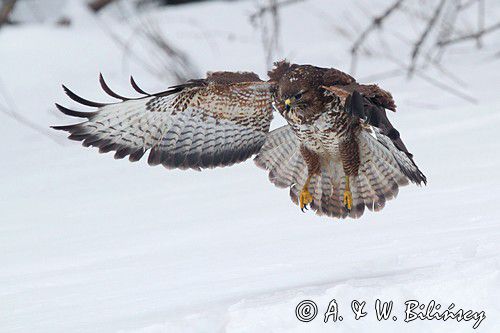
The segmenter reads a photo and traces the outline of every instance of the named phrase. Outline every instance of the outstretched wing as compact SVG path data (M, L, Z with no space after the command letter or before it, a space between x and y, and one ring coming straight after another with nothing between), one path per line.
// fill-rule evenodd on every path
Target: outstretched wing
M388 136L393 142L397 148L412 157L401 139L398 131L393 127L388 118L386 113L386 109L395 111L396 107L391 94L375 85L364 85L353 82L347 85L341 85L323 86L327 93L332 93L341 99L342 103L345 107L345 111L352 116L360 118L367 124L374 126L380 129L384 135Z
M257 75L250 73L217 72L209 74L206 79L190 81L183 85L175 86L164 92L156 94L148 94L138 86L131 77L131 83L134 89L144 96L139 98L126 98L113 92L100 75L101 86L106 93L122 102L106 104L89 101L78 96L63 86L64 90L70 98L79 103L97 109L92 112L73 111L57 104L57 108L66 115L87 119L87 121L67 126L53 126L54 129L68 131L70 139L82 141L83 145L98 147L101 153L115 151L115 158L119 159L128 156L130 161L137 161L150 149L148 164L153 165L161 164L170 168L191 168L196 169L230 165L244 160L260 150L265 141L272 117L271 84L260 80Z
M325 90L327 94L333 94L340 99L345 111L352 116L362 119L364 123L380 129L379 136L383 136L388 138L396 148L407 156L411 162L412 166L418 171L415 175L407 175L411 180L419 183L422 182L426 183L426 178L418 168L413 159L413 155L408 150L402 140L399 133L394 127L389 120L386 113L386 109L395 111L396 107L391 94L375 85L365 85L352 82L350 84L342 86L343 85L321 86ZM401 166L403 170L406 168Z

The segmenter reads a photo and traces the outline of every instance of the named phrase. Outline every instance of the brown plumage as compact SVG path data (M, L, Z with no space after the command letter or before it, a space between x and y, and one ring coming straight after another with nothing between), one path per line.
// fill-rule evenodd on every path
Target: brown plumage
M130 161L137 161L149 150L148 164L161 164L169 168L191 168L196 170L234 164L256 154L255 163L268 171L270 180L279 187L289 187L292 200L303 208L309 206L318 213L339 218L361 216L365 208L380 210L387 200L395 196L399 187L411 181L419 184L427 182L387 117L385 109L396 111L392 95L375 85L358 84L353 77L336 69L292 64L281 60L269 73L270 81L263 81L254 73L215 72L208 74L206 79L195 79L156 94L145 93L131 77L131 85L142 97L126 98L110 89L101 75L100 84L104 91L121 102L110 104L99 103L83 99L64 87L69 97L79 103L97 109L91 112L74 111L56 104L59 110L67 115L86 119L86 121L72 125L53 127L70 133L69 138L82 142L84 146L97 146L100 152L115 151L115 158L129 157ZM278 111L289 124L269 132L273 109Z

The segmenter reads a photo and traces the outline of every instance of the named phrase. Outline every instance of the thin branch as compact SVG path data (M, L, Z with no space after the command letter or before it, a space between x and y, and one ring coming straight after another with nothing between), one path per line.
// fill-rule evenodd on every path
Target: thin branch
M93 0L88 3L89 8L96 13L98 12L105 7L115 1L113 0Z
M485 27L485 2L484 0L480 0L478 3L478 31L483 31ZM478 48L482 48L482 36L478 36L476 40L476 44Z
M500 22L497 23L492 25L479 31L473 33L467 34L446 40L437 42L439 43L436 44L441 47L449 45L463 42L480 38L487 34L488 34L497 30L500 29Z
M415 75L416 75L423 79L432 85L458 97L473 104L478 104L478 100L475 98L461 91L443 83L436 79L424 73L419 71L415 71Z
M260 28L262 44L266 55L266 67L269 69L272 65L275 56L274 55L279 49L280 21L279 8L282 3L278 3L277 0L269 0L269 6L265 7L267 11L261 11L262 15L251 17L250 18L251 23L256 27Z
M402 5L405 0L395 0L390 6L385 9L383 13L373 18L371 22L365 29L358 37L353 44L350 51L351 53L351 66L350 72L354 74L357 61L357 57L359 49L365 41L368 36L374 31L380 28L385 20L389 17Z
M428 37L434 26L435 26L444 6L446 0L441 0L438 6L435 10L433 15L429 21L425 29L421 35L419 39L415 44L412 51L409 69L408 70L408 75L411 76L414 72L417 60L423 44Z
M444 83L426 74L422 71L417 68L415 68L414 74L430 84L451 94L473 104L477 104L479 100L463 92ZM393 57L389 57L387 58L402 68L402 69L407 68L406 64L402 63L400 60Z
M437 61L433 59L432 59L427 54L426 58L429 64L433 66L436 69L442 74L447 77L458 85L463 87L467 87L467 82L466 82L457 75L453 73L454 72L448 70L441 64Z
M174 75L178 83L182 83L191 78L197 75L194 65L187 54L172 45L155 22L151 22L145 21L141 33L145 38L154 48L156 50L161 52L156 52L160 63L164 66L167 72ZM166 58L171 61L166 62Z
M270 5L266 6L262 6L255 12L250 15L250 21L253 22L258 18L259 18L264 15L269 11L273 11L280 7L284 7L288 5L290 5L301 2L305 1L307 0L285 0L277 3L273 2Z
M262 6L249 16L250 22L254 27L260 28L262 42L266 56L266 64L269 69L271 67L275 57L275 53L280 51L280 19L279 10L283 7L305 1L307 0L284 0L280 1L276 0L268 0L268 5ZM270 13L270 16L266 15Z
M116 34L108 25L106 21L102 20L97 20L104 30L116 44L123 48L124 57L128 56L133 59L152 75L163 81L167 78L172 78L178 83L183 83L189 79L198 76L198 70L187 55L168 41L157 24L153 21L148 21L148 18L144 18L137 27L133 27L129 22L133 33L127 41L120 35ZM147 59L144 55L137 53L137 48L132 48L132 38L137 38L138 41L143 44L142 49L152 49L148 54L154 58Z
M20 113L13 100L8 93L0 79L0 92L4 99L7 104L6 106L0 106L0 113L5 115L10 118L16 121L22 125L38 133L43 135L58 144L62 146L62 142L55 137L51 135L48 127L46 128L38 125L27 118Z

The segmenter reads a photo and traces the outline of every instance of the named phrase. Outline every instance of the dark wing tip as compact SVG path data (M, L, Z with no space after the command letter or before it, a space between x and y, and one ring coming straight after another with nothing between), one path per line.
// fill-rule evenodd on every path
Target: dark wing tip
M252 82L263 82L256 73L250 72L236 72L220 71L218 72L208 72L206 80L201 80L202 83L205 81L209 83L219 84L226 85L239 83ZM192 82L200 81L200 80L195 80Z
M49 127L55 130L68 131L70 131L73 127L74 129L74 125L61 125L59 126L51 126Z
M99 75L99 82L104 92L110 96L121 100L124 101L130 100L130 99L120 95L115 92L109 87L105 81L103 76L101 72Z
M355 90L352 94L347 97L345 105L345 110L349 115L354 116L361 119L366 120L366 115L364 109L364 99L362 95L358 92Z
M146 151L145 149L141 148L130 154L129 159L129 161L134 162L139 161L145 153Z
M376 104L385 108L392 111L396 111L396 106L392 94L387 91L382 89L376 84L366 85L361 84L356 87L363 95L371 100Z
M133 89L139 93L147 96L151 96L152 95L146 92L141 88L139 87L133 77L134 76L130 76L130 82Z
M64 114L70 116L72 116L82 118L86 118L88 119L95 115L98 112L83 112L69 109L57 103L55 103L56 108Z
M102 107L107 105L108 104L90 101L81 97L77 95L64 85L62 85L63 90L64 90L68 97L77 102L83 105L89 106L92 107L98 107L96 108Z
M419 186L420 185L423 183L425 185L427 185L427 179L426 177L421 170L417 168L417 174L415 178L416 178L416 182Z

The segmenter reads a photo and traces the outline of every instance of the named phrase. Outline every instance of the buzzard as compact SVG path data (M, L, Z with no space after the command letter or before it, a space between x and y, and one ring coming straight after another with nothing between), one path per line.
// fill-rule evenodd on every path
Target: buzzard
M268 74L270 79L265 82L252 72L208 72L206 79L196 79L155 94L146 93L131 77L131 85L142 97L126 98L112 91L100 75L101 89L120 102L107 104L95 102L82 98L63 86L68 96L76 102L96 109L90 112L74 111L57 104L57 108L65 115L87 119L77 124L52 127L70 133L69 138L83 142L84 146L98 147L101 153L115 151L114 157L120 159L128 156L130 161L137 161L149 150L148 163L152 165L162 165L168 168L200 169L231 165L243 161L256 153L255 164L269 172L269 180L278 187L289 188L292 201L304 211L308 206L318 214L339 218L359 218L366 208L377 211L383 208L386 201L396 196L399 188L410 181L419 185L426 182L426 178L417 166L401 139L398 132L387 119L386 110L396 111L392 95L375 85L358 84L353 77L336 69L294 64L280 60ZM284 117L288 124L269 132L274 110Z

